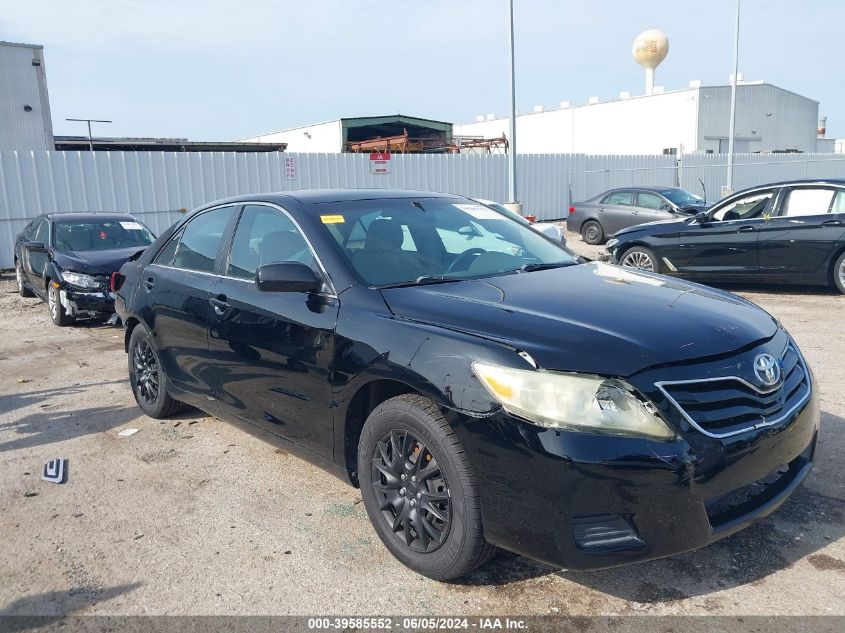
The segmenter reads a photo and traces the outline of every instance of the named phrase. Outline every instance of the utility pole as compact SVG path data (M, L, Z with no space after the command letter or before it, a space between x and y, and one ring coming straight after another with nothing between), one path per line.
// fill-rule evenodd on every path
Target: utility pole
M87 122L89 145L89 151L94 152L93 141L91 125L92 122L101 123L113 123L109 120L83 119L85 118L66 118L66 121L79 122Z
M741 0L736 0L736 12L735 35L733 62L733 72L731 86L731 98L729 128L728 151L727 181L723 197L732 193L733 188L734 153L735 131L736 97L738 74L738 57L739 43L740 21L740 4Z
M514 36L513 4L513 0L509 0L509 41L510 63L510 96L511 106L509 130L509 152L508 161L509 181L508 194L509 198L507 207L521 214L521 205L518 200L516 150L516 106L515 83Z

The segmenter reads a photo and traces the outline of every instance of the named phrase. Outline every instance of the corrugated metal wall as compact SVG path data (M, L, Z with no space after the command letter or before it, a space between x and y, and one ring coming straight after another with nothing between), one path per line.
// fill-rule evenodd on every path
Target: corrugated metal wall
M52 146L53 136L49 103L47 96L43 50L42 46L0 42L0 150L49 150Z
M13 239L33 216L47 212L90 211L121 211L135 214L155 232L162 231L180 216L179 209L192 209L213 200L237 194L319 188L396 188L447 192L502 201L507 198L507 157L503 155L393 155L389 175L372 175L367 154L80 152L17 151L0 153L0 268L11 268ZM700 194L699 177L705 182L709 200L714 202L725 179L725 155L686 155L680 164L674 156L518 155L519 190L525 211L543 219L563 218L570 202L589 198L609 188L636 185L677 185ZM845 177L845 155L799 155L737 155L734 182L736 189L789 178ZM296 178L286 179L285 157L295 160Z

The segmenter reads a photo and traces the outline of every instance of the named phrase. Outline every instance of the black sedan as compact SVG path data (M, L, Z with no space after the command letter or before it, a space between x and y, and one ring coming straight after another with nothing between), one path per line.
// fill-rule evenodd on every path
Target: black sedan
M790 335L767 313L735 295L599 262L583 263L562 246L489 208L460 197L416 192L363 190L296 192L238 197L203 207L167 231L140 258L123 266L115 305L124 322L130 383L140 409L156 419L171 415L188 402L320 464L359 488L378 538L402 563L437 580L459 577L491 558L497 546L567 568L599 568L680 553L733 533L776 509L810 471L820 421L812 373Z
M764 185L739 192L719 202L710 209L691 218L682 218L636 226L619 232L606 244L612 260L622 265L709 282L770 282L834 286L845 294L845 180L801 180Z
M14 249L14 260L18 293L25 297L36 295L47 301L51 318L56 325L63 326L73 323L77 318L106 316L114 312L113 295L110 288L111 276L131 257L151 244L154 238L150 231L131 215L107 213L59 213L41 215L32 220L17 237Z

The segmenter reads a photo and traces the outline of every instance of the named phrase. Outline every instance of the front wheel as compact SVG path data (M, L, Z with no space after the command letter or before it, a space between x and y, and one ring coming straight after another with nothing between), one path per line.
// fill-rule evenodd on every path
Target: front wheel
M138 325L132 332L130 339L128 351L128 362L129 378L135 400L144 413L150 417L157 419L162 419L170 417L178 412L183 407L182 403L174 399L167 393L166 384L166 376L159 360L159 356L153 345L151 335L142 325Z
M845 252L843 252L837 259L834 264L833 271L833 280L835 285L839 292L845 294Z
M480 489L460 442L433 402L419 395L405 394L385 401L370 414L363 429L358 449L358 472L363 501L376 533L390 552L405 565L418 573L437 580L450 580L466 574L489 560L497 550L484 540L481 520Z
M645 247L637 246L625 251L619 263L623 266L634 268L645 271L659 273L660 271L660 264L657 256L652 250Z
M47 292L48 306L51 318L54 324L58 326L66 326L71 325L75 321L74 317L68 315L64 305L61 303L60 292L52 280L47 280Z

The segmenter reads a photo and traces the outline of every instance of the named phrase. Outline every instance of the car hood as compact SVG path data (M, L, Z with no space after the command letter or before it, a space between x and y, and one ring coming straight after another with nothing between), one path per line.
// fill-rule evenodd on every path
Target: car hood
M135 246L135 247L111 250L85 251L74 251L54 252L53 259L62 269L75 272L94 274L109 274L118 270L133 255L144 248Z
M562 268L436 285L383 289L384 299L395 316L464 332L500 342L529 353L542 368L614 376L628 376L649 367L724 354L772 337L777 332L777 322L762 309L735 295L672 278L596 262Z

